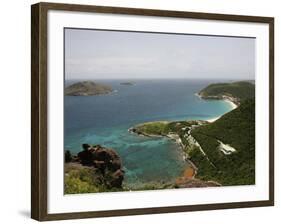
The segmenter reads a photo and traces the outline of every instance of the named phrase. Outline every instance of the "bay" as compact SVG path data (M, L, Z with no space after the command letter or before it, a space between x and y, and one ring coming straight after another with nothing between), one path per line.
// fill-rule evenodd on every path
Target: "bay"
M129 186L154 182L169 182L179 177L189 164L182 159L182 152L179 146L172 141L166 138L153 138L138 136L129 133L128 129L137 124L150 121L157 121L166 120L170 121L183 120L205 120L220 116L226 113L232 109L230 104L222 100L202 100L194 94L211 83L220 82L223 80L210 80L164 79L162 80L157 79L153 80L92 80L96 82L111 85L114 91L110 94L93 96L65 96L64 101L64 142L65 150L70 150L73 154L82 150L81 146L83 143L94 144L99 144L106 147L112 148L118 152L122 159L125 171L125 184ZM66 86L80 80L66 80ZM134 85L120 85L125 81L129 81L134 83Z

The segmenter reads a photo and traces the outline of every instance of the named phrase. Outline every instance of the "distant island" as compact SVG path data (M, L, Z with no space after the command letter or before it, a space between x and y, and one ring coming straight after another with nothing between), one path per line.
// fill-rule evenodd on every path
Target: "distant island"
M236 82L232 83L226 83L212 84L201 90L197 95L204 99L220 99L229 100L239 106L237 108L225 114L213 122L203 121L158 121L139 124L129 129L130 133L151 137L167 137L177 142L181 147L185 156L185 160L189 161L192 165L193 173L192 179L214 183L217 186L221 185L225 186L236 185L249 185L255 183L255 88L254 84L247 82ZM188 181L190 181L190 177L180 177L181 185L188 186Z
M132 82L131 82L121 82L120 85L126 85L131 86L136 84Z
M94 81L85 81L81 82L78 82L71 85L65 88L65 95L72 96L88 96L97 95L108 94L112 92L113 91L111 87L111 86L106 85L93 82Z

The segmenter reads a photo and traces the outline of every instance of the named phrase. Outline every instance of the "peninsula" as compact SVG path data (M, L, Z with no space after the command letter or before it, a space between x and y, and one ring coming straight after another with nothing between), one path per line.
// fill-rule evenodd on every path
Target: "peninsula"
M99 95L108 94L112 92L113 91L111 87L107 85L97 83L90 81L84 81L82 82L78 82L71 85L65 88L65 95L72 96L86 96Z
M218 119L212 122L204 121L161 121L149 122L137 125L129 129L130 132L140 135L151 137L167 137L177 142L181 147L184 153L184 159L192 165L194 175L185 180L193 179L202 181L206 183L216 183L215 186L221 185L225 186L236 185L247 185L255 183L255 89L255 85L249 82L236 82L232 83L226 83L212 84L201 90L197 95L203 99L226 99L231 101L237 105L237 108L225 114ZM183 187L188 187L188 184L184 184Z
M239 105L241 101L255 97L255 86L252 82L248 81L238 81L240 82L221 83L217 83L208 85L208 86L203 89L197 94L200 98L205 99L221 99L228 100L232 102L237 105Z

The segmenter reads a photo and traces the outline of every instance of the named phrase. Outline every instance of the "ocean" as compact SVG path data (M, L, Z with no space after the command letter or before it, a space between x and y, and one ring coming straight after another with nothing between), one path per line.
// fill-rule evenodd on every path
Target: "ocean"
M96 144L115 149L121 157L125 172L125 177L124 184L130 187L143 184L152 183L159 183L172 181L181 176L183 172L189 165L183 158L182 152L179 146L171 140L166 138L152 138L134 135L128 132L129 128L137 124L150 121L159 121L166 120L170 121L183 120L194 120L198 119L205 120L220 116L226 113L232 109L231 104L222 100L202 100L194 94L198 92L209 84L218 82L218 80L125 80L126 81L132 81L136 85L120 85L124 80L93 80L99 83L111 85L114 90L111 94L106 95L88 96L65 96L64 101L64 142L65 150L70 150L73 154L82 150L81 146L83 143ZM66 86L79 80L71 80L65 82Z

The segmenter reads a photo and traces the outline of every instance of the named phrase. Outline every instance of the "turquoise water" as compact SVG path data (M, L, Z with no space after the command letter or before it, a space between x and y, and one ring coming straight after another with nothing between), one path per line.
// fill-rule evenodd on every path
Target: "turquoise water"
M180 148L172 141L166 138L153 138L138 136L131 134L126 130L132 126L143 122L161 120L185 120L200 119L205 120L219 116L231 110L231 105L221 100L201 100L194 94L209 84L215 82L214 80L135 80L136 85L130 86L124 85L120 85L121 80L101 80L97 82L110 84L115 91L111 94L107 95L93 96L65 96L65 135L64 140L65 148L75 153L81 151L81 144L85 143L92 144L98 144L115 149L118 152L122 159L125 171L125 184L130 185L152 182L162 182L171 181L181 175L183 171L189 164L182 159L182 153ZM75 81L66 81L67 85Z

